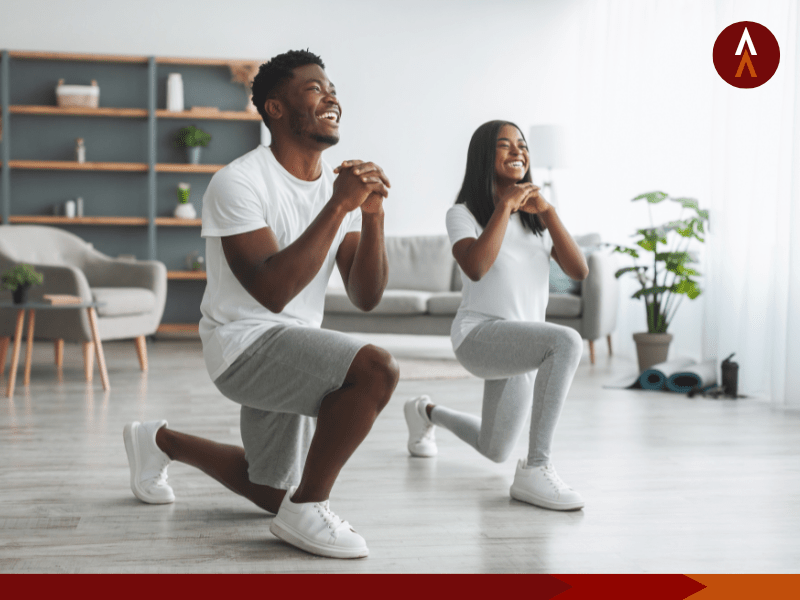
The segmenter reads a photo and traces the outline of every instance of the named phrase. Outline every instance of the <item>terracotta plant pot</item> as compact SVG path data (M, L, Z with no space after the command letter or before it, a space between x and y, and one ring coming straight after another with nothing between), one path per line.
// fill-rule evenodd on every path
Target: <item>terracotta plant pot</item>
M650 333L645 332L632 334L636 344L639 370L641 373L653 365L667 361L669 346L673 338L672 334L666 333Z

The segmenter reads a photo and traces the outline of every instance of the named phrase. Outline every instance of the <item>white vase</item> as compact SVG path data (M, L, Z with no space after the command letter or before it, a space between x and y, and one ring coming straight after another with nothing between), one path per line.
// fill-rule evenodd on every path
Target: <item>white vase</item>
M182 203L177 205L174 211L174 217L184 219L192 219L196 218L197 214L193 204L189 203Z
M171 73L168 75L167 86L167 110L172 111L179 112L184 110L184 98L182 77L180 73Z

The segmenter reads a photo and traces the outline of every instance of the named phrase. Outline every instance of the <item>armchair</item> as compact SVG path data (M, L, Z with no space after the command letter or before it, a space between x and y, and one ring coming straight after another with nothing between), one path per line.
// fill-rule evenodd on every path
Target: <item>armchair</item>
M32 288L29 292L30 301L40 300L43 294L68 294L78 296L85 301L99 302L97 323L100 341L134 338L141 370L146 371L148 367L145 336L155 333L161 319L165 306L167 281L165 265L158 261L133 261L114 259L98 251L78 236L58 228L34 225L1 225L0 230L0 274L18 262L30 264L45 276L43 285ZM64 340L82 343L87 379L91 379L93 347L90 325L85 311L43 311L37 316L36 338L54 340L56 363L60 367ZM7 349L9 337L13 335L13 310L0 310L0 349ZM5 363L5 352L0 351L0 359ZM4 289L1 294L11 295Z

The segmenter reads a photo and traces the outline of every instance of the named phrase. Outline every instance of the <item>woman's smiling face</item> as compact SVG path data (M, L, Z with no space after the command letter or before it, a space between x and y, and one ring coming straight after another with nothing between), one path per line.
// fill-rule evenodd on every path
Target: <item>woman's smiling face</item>
M496 143L495 172L497 183L515 183L523 179L529 168L529 159L527 145L520 131L512 125L501 126Z

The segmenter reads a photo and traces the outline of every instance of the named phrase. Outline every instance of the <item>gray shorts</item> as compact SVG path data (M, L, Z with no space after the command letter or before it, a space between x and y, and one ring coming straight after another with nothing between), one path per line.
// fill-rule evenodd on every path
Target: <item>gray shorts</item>
M316 423L316 417L324 397L342 386L351 364L357 353L366 343L343 333L311 327L278 325L271 328L243 352L235 361L214 383L223 395L241 405L240 424L242 439L249 467L248 476L252 483L283 489L299 484Z

